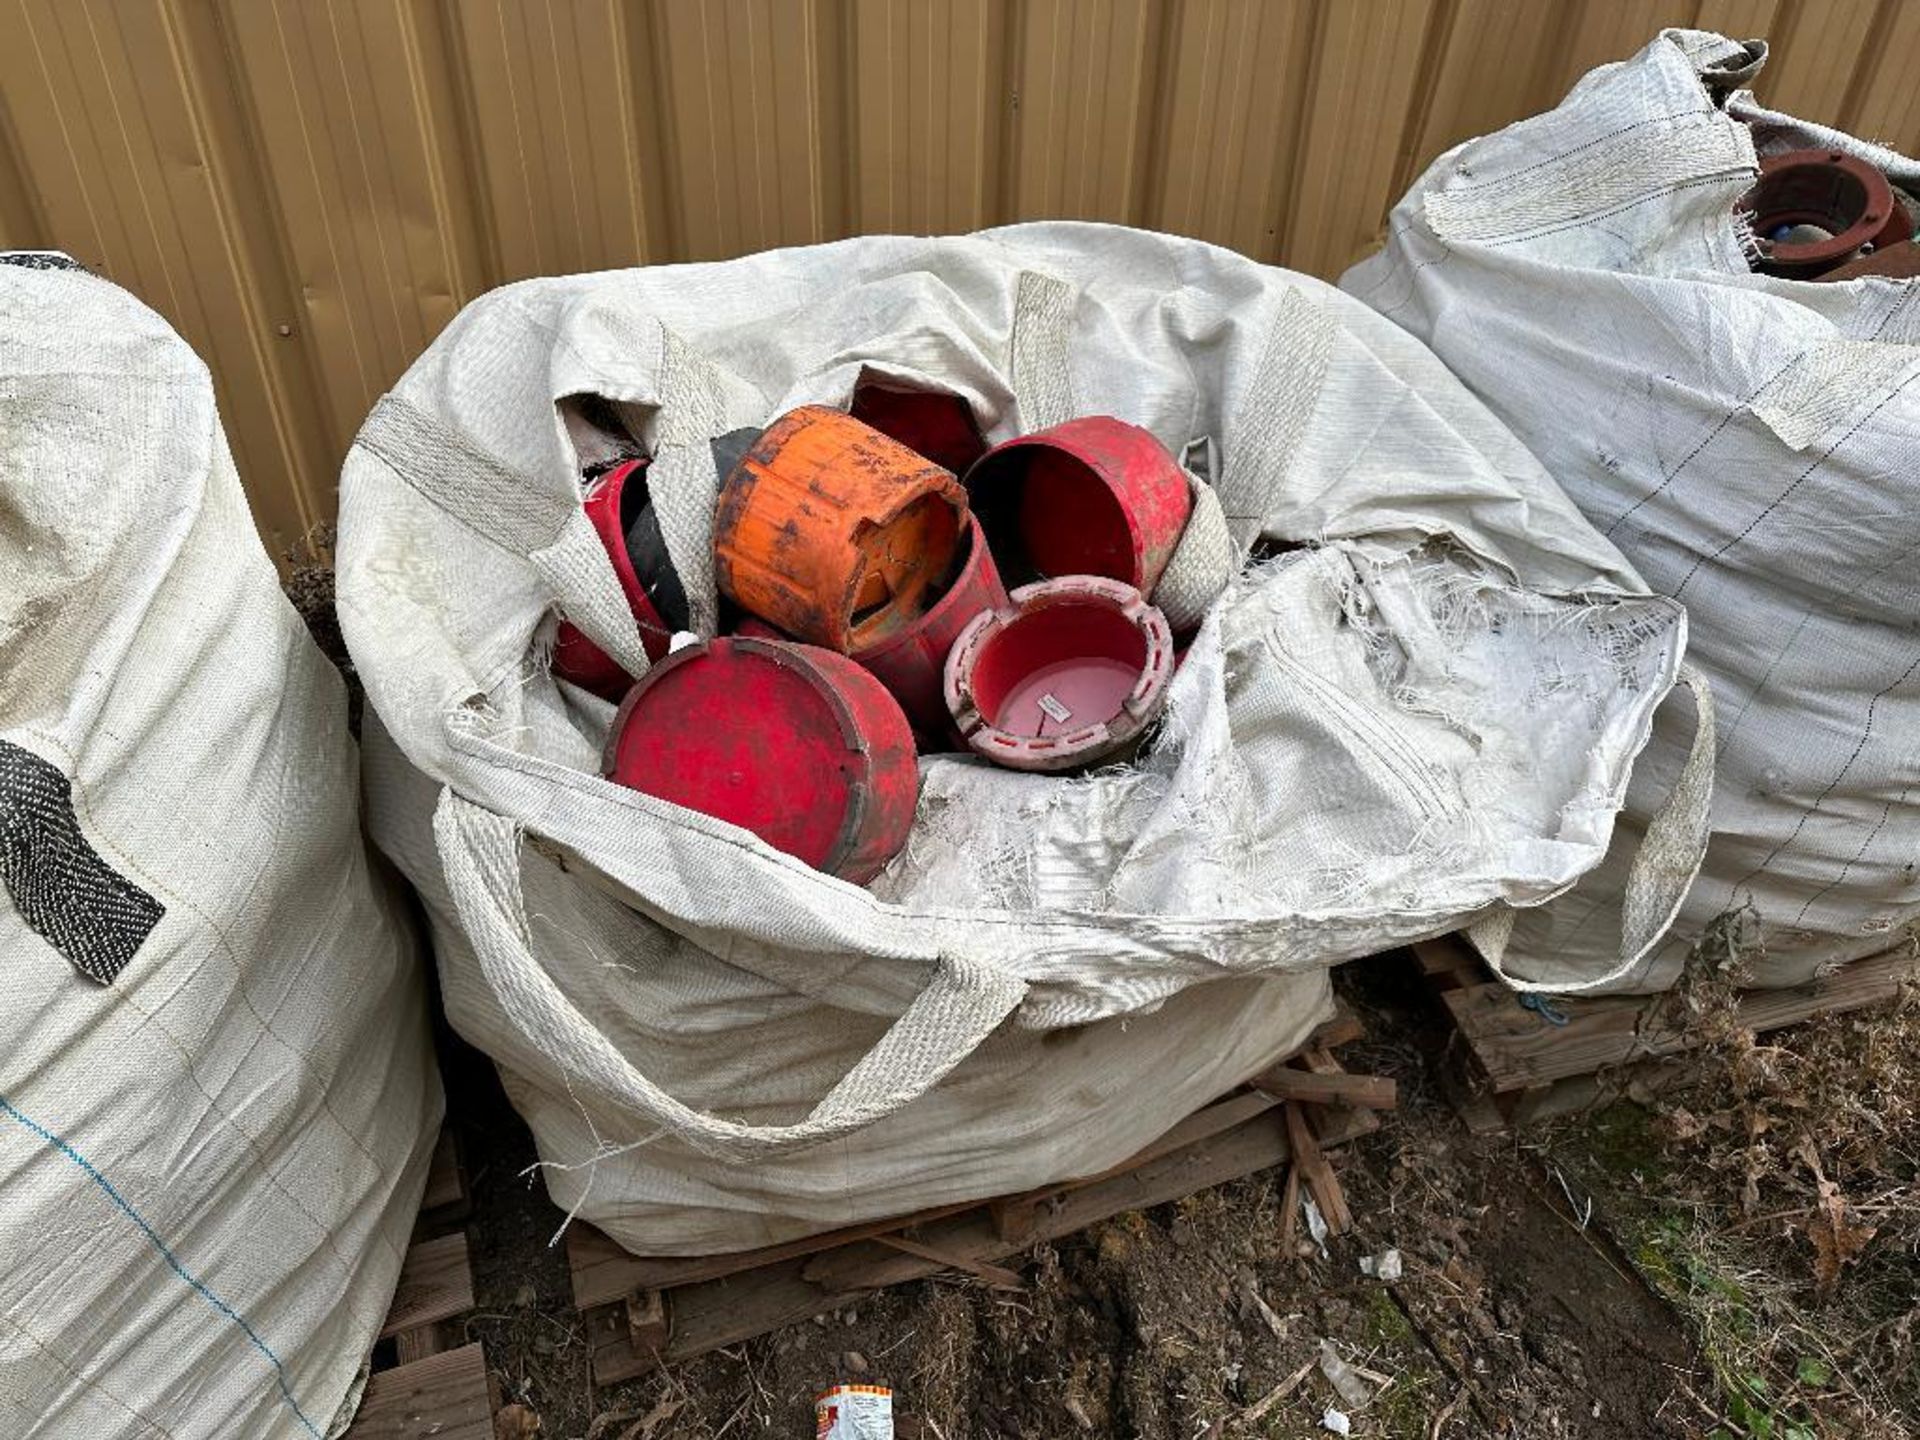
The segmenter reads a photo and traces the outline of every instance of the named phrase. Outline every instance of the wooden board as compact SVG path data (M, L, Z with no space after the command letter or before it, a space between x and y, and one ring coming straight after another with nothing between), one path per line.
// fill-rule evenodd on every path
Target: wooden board
M467 1238L463 1231L411 1245L406 1253L390 1311L380 1334L383 1339L457 1316L474 1307L472 1276Z
M1130 1168L1030 1196L1029 1223L1010 1234L1003 1220L1007 1202L979 1204L909 1224L905 1248L879 1237L902 1230L898 1219L890 1231L838 1243L747 1270L677 1286L668 1294L668 1324L647 1331L644 1345L637 1345L626 1302L601 1305L586 1314L596 1384L612 1383L850 1304L871 1291L956 1268L976 1270L1021 1253L1035 1243L1064 1237L1116 1214L1157 1205L1280 1163L1290 1156L1286 1123L1271 1097L1259 1096L1265 1103L1231 1126L1158 1152ZM1336 1145L1379 1126L1370 1112L1339 1106L1321 1111L1318 1135L1321 1146ZM1189 1118L1196 1131L1209 1129L1215 1110L1254 1098L1236 1095ZM599 1268L602 1294L613 1272L603 1259Z
M1282 1099L1315 1104L1348 1104L1370 1109L1391 1110L1397 1107L1397 1086L1391 1077L1358 1075L1337 1071L1323 1073L1284 1065L1257 1077L1251 1082L1259 1090Z
M1471 1129L1486 1131L1584 1109L1634 1089L1655 1090L1678 1074L1670 1061L1694 1046L1689 1029L1668 996L1551 997L1547 1004L1565 1023L1556 1023L1492 977L1463 941L1448 937L1413 946L1416 962L1455 1027L1455 1052L1446 1080L1456 1106ZM1788 989L1746 991L1739 997L1739 1022L1759 1034L1825 1014L1856 1010L1888 1001L1907 980L1920 979L1920 958L1907 947L1855 961L1807 985Z
M1294 1152L1280 1096L1250 1087L1224 1097L1188 1117L1125 1161L1101 1172L1011 1195L923 1210L730 1255L647 1258L628 1255L610 1238L582 1223L568 1227L568 1245L575 1297L588 1329L596 1384L612 1383L842 1306L874 1290L954 1269L1002 1287L1019 1287L1018 1273L995 1263L1117 1213L1158 1204L1286 1160ZM1296 1128L1308 1115L1320 1146L1338 1144L1379 1127L1375 1114L1343 1102L1352 1092L1378 1103L1390 1098L1380 1085L1314 1084L1319 1077L1348 1078L1329 1048L1359 1038L1362 1027L1344 1011L1318 1029L1288 1065L1320 1102L1290 1118Z
M635 1257L590 1225L576 1224L567 1228L567 1244L576 1307L582 1310L621 1300L635 1290L669 1288L753 1270L977 1209L981 1202L971 1200L826 1232L767 1247L728 1254L681 1257ZM988 1202L1004 1217L1031 1206L1065 1188L1092 1183L1144 1163L1185 1145L1231 1129L1280 1103L1274 1095L1258 1092L1229 1096L1195 1113L1128 1161L1091 1176Z
M456 1220L462 1218L470 1203L454 1131L449 1127L442 1130L431 1158L427 1183L421 1204L422 1220Z
M493 1408L482 1345L474 1343L370 1376L358 1415L345 1434L344 1440L477 1440L493 1440Z
M631 1255L603 1233L578 1221L567 1228L566 1237L576 1308L583 1310L622 1299L635 1290L669 1288L761 1268L919 1223L935 1220L973 1208L976 1202L965 1202L839 1229L767 1247L725 1254L678 1257L639 1257Z

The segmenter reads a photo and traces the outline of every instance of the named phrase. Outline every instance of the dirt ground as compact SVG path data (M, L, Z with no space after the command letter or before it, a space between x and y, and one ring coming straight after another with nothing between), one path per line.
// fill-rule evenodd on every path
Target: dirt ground
M917 1283L645 1380L593 1391L583 1332L571 1307L562 1251L547 1244L562 1217L525 1173L533 1145L484 1064L468 1051L454 1066L455 1113L478 1207L470 1224L481 1313L471 1322L509 1396L541 1420L540 1436L610 1440L808 1433L813 1391L830 1379L874 1375L894 1385L902 1440L987 1440L991 1437L1319 1436L1330 1404L1348 1412L1353 1436L1690 1437L1713 1429L1713 1381L1681 1319L1649 1288L1558 1159L1531 1140L1469 1137L1435 1091L1422 1041L1436 1030L1413 989L1411 963L1392 956L1342 984L1369 1021L1373 1038L1342 1051L1350 1066L1397 1076L1402 1105L1381 1131L1333 1154L1359 1228L1320 1251L1304 1235L1293 1252L1280 1243L1281 1172L1266 1172L1147 1212L1127 1214L1025 1257L1019 1293L958 1279ZM1362 1409L1341 1402L1317 1363L1326 1341L1374 1393ZM1360 1259L1398 1248L1404 1274L1392 1284L1361 1273Z

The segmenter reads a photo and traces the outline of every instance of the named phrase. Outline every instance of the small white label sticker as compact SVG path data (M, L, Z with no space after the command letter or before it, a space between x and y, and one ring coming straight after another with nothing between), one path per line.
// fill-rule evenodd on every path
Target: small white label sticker
M1072 718L1072 711L1051 693L1044 693L1038 697L1037 704L1042 711L1057 723L1064 723Z

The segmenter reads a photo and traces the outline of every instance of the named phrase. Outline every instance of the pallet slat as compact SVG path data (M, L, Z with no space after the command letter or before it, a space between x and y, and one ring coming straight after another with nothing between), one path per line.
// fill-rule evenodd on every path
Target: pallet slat
M1517 996L1495 980L1447 993L1443 997L1498 1092L1527 1088L1637 1060L1676 1055L1691 1047L1686 1030L1663 1015L1659 997L1613 996L1561 998L1553 1002L1568 1020L1559 1026L1519 1004ZM1857 1009L1892 998L1903 981L1920 975L1920 962L1904 950L1856 961L1808 986L1785 990L1749 991L1742 994L1737 1011L1742 1023L1760 1033L1823 1014Z
M466 1233L457 1233L411 1245L404 1257L394 1299L380 1336L385 1338L460 1315L474 1306L472 1274Z
M421 1205L422 1215L432 1216L439 1212L456 1212L466 1205L468 1199L454 1131L450 1127L442 1129L431 1158L427 1182Z
M872 1290L940 1272L944 1264L863 1241L835 1251L675 1290L670 1340L658 1358L669 1362L697 1355L854 1302ZM1183 1152L1070 1194L1058 1212L1041 1217L1028 1244L1066 1234L1114 1214L1174 1199L1205 1185L1281 1161L1287 1154L1284 1126L1270 1115L1256 1118L1228 1136L1202 1142L1204 1158ZM922 1235L944 1252L990 1261L1019 1250L996 1236L990 1218L976 1206L974 1212L922 1227ZM626 1339L624 1322L615 1314L591 1329L595 1381L603 1385L654 1369L654 1357L636 1355Z
M997 1263L1116 1214L1163 1203L1306 1153L1318 1179L1332 1178L1318 1151L1379 1128L1378 1116L1346 1101L1390 1102L1390 1088L1364 1079L1354 1084L1328 1048L1359 1038L1363 1027L1344 1011L1315 1031L1287 1073L1312 1092L1310 1122L1300 1104L1256 1088L1235 1092L1195 1112L1125 1161L1102 1172L1018 1193L920 1211L731 1255L647 1258L630 1256L592 1226L576 1223L567 1232L575 1298L588 1330L595 1384L614 1383L845 1305L883 1288L954 1269L998 1285L1018 1286L1020 1277ZM1290 1129L1304 1135L1304 1144L1290 1140Z
M1552 997L1550 1004L1564 1024L1522 1004L1519 996L1491 976L1468 947L1453 936L1411 947L1421 970L1454 1025L1462 1054L1450 1082L1457 1108L1471 1129L1483 1132L1584 1109L1622 1092L1629 1079L1656 1088L1679 1073L1671 1061L1694 1047L1695 1039L1664 996ZM1906 947L1852 962L1804 987L1742 992L1736 1011L1739 1023L1761 1034L1823 1014L1857 1010L1892 999L1903 983L1920 978L1920 957Z
M1281 1066L1255 1077L1251 1083L1260 1090L1282 1099L1323 1105L1346 1104L1370 1109L1391 1110L1397 1107L1397 1085L1390 1077L1318 1072Z
M1353 1228L1353 1220L1344 1196L1344 1192L1322 1152L1320 1144L1300 1104L1291 1101L1283 1109L1291 1156L1331 1233L1337 1235L1346 1233Z
M1035 1206L1034 1226L1019 1239L1004 1238L988 1203L915 1226L910 1244L920 1253L906 1253L876 1236L748 1271L677 1287L669 1295L670 1321L666 1343L640 1354L633 1345L623 1303L603 1306L587 1314L595 1384L609 1384L842 1307L875 1290L936 1274L964 1261L964 1268L983 1267L1023 1252L1038 1242L1062 1238L1124 1211L1148 1208L1280 1163L1290 1156L1286 1122L1268 1096L1270 1103L1232 1129L1199 1139L1129 1170L1055 1192L1052 1203ZM1320 1144L1335 1145L1377 1128L1378 1118L1367 1112L1345 1108L1326 1111Z
M929 1222L972 1208L976 1202L969 1201L848 1227L748 1251L688 1257L639 1257L628 1254L614 1241L588 1224L570 1224L566 1235L576 1308L583 1310L619 1300L635 1290L669 1288L756 1269L898 1229L905 1225Z
M482 1345L475 1343L371 1375L357 1418L345 1433L344 1440L469 1440L493 1440L493 1410Z
M770 1246L729 1254L686 1257L636 1257L590 1225L570 1225L567 1240L576 1308L583 1311L620 1300L634 1290L676 1287L760 1268L956 1215L976 1208L980 1201L969 1200L825 1232ZM1227 1097L1188 1117L1159 1140L1118 1165L1068 1184L1087 1184L1127 1170L1186 1145L1230 1129L1279 1103L1276 1097L1258 1092ZM1062 1183L989 1202L1009 1215L1063 1189Z

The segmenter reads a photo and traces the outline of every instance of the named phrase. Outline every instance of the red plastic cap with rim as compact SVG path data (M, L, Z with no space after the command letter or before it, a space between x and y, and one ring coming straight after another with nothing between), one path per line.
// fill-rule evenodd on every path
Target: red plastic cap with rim
M1104 576L1150 594L1176 547L1191 512L1192 488L1174 456L1147 430L1110 416L1081 418L1006 442L989 451L966 475L966 486L1003 576L1010 580L1087 575Z
M962 535L960 568L938 599L903 631L869 649L856 651L853 658L880 679L902 706L917 731L931 741L953 736L944 685L945 662L960 634L978 615L1004 607L1008 599L976 518L968 514ZM737 633L747 634L744 624Z
M1812 279L1854 257L1865 246L1877 251L1906 240L1914 234L1913 220L1895 196L1885 175L1862 159L1834 150L1798 150L1762 158L1759 181L1739 200L1737 208L1749 218L1762 258L1756 266L1761 272L1787 278ZM1805 238L1775 238L1780 232L1811 231Z
M984 454L987 448L967 400L950 393L897 386L874 380L863 380L856 388L849 410L852 416L958 476L962 474Z
M1174 666L1173 641L1165 617L1132 587L1100 577L1076 576L1036 583L1014 591L1007 607L978 616L955 643L944 670L946 698L955 726L971 750L1005 767L1052 773L1118 757L1135 745L1165 704Z
M734 637L687 646L664 659L631 689L616 715L605 754L605 774L617 783L747 829L773 847L856 884L872 880L905 843L914 818L918 776L912 732L898 704L874 677L845 656L817 647Z
M647 656L654 661L666 655L672 635L651 602L629 555L627 534L639 506L646 504L645 476L647 460L637 460L615 466L590 487L583 498L583 507L606 549L627 602L634 615ZM573 624L563 619L557 631L552 667L556 674L606 699L618 701L633 683L626 671Z

